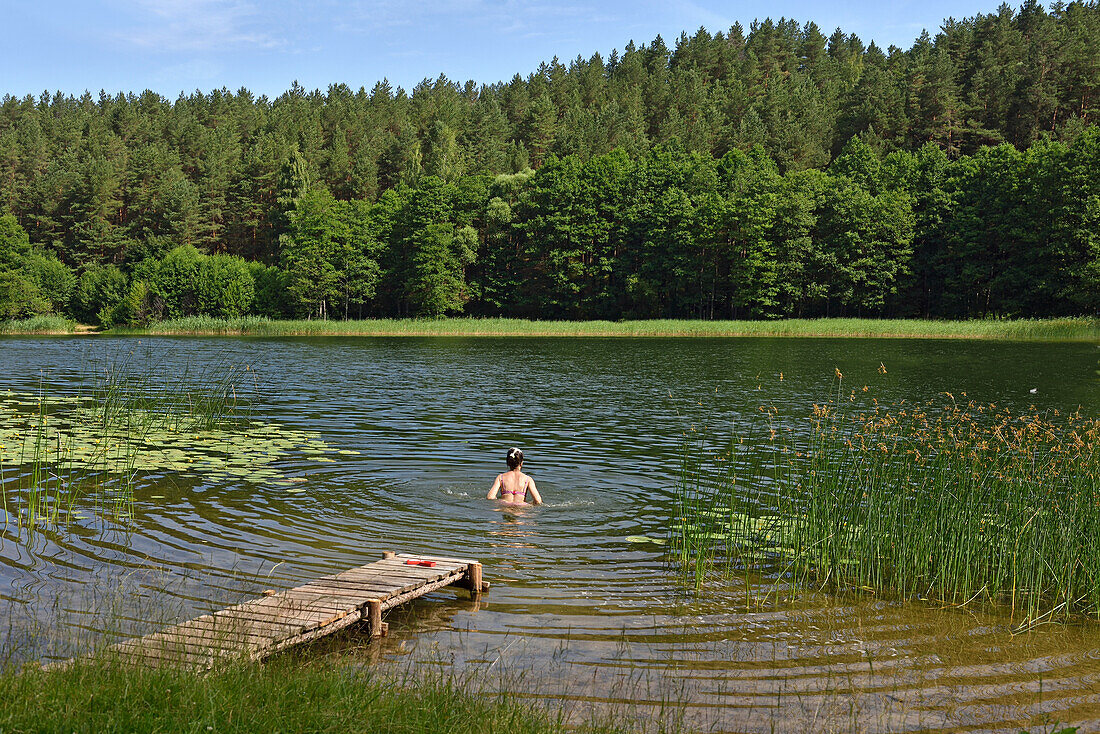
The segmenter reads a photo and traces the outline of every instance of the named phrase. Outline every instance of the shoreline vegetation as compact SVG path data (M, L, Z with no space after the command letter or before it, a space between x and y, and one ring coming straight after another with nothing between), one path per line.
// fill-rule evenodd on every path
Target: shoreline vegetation
M860 399L837 369L837 394L801 419L798 433L776 408L761 408L762 422L736 428L725 449L708 450L704 433L687 436L678 484L678 516L670 528L670 550L696 588L712 573L779 572L779 578L826 589L851 589L952 605L993 604L1008 610L1018 629L1080 617L1100 620L1100 418L1032 409L1021 412L977 403L944 392L951 402L881 404Z
M526 698L511 698L504 694L473 693L460 679L431 673L427 680L382 675L348 665L318 665L287 660L261 665L234 665L205 675L173 668L138 668L105 658L47 670L30 666L0 671L0 693L6 704L0 708L0 731L124 731L225 732L286 731L337 732L482 732L505 731L529 734L569 731L626 731L613 724L588 723L578 727L566 725L564 711L532 706Z
M621 321L546 321L500 318L324 320L275 320L262 317L219 318L198 316L163 321L143 327L118 327L100 332L62 317L44 317L0 322L0 335L61 335L101 333L113 335L248 336L358 336L619 337L821 337L987 339L1100 342L1100 319L1081 318L943 321L911 319L867 319L849 318L715 321L670 319Z
M86 326L61 316L48 316L35 316L22 319L0 320L0 335L62 335L91 332L93 327Z
M982 318L996 314L1039 319L1100 311L1096 205L1100 192L1100 130L1094 112L1100 89L1095 70L1100 4L1030 5L946 19L940 31L885 50L839 28L827 37L815 23L781 19L651 41L562 63L557 57L505 82L461 83L443 75L405 90L382 80L370 87L291 88L276 97L221 88L168 98L153 92L3 97L0 110L0 319L57 313L106 328L191 315L293 317L488 315L582 319L835 316Z

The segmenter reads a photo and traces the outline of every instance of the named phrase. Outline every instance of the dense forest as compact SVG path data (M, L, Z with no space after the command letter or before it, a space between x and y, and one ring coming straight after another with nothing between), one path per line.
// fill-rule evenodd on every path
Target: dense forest
M763 318L830 315L963 317L1089 314L1100 312L1100 4L1028 4L962 20L947 19L934 37L924 32L908 50L876 47L838 29L827 38L815 24L767 20L713 34L702 29L668 47L662 39L565 64L553 59L526 77L490 85L426 79L409 92L380 81L369 91L335 84L324 93L295 86L274 101L242 90L184 94L173 102L155 94L5 96L0 104L0 319L56 312L108 326L190 314L346 317L459 313L557 318Z

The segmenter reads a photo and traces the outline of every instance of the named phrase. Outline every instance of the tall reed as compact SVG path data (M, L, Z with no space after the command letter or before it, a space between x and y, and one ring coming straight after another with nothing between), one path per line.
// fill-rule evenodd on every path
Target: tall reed
M141 456L146 447L165 435L218 429L251 418L251 408L258 384L251 367L219 363L197 374L159 369L156 364L130 354L124 358L92 363L72 394L55 396L49 379L43 378L33 399L34 411L15 416L21 429L20 446L0 446L0 488L6 524L13 522L18 532L41 525L56 525L63 514L71 520L77 503L91 497L97 510L107 510L118 519L132 515L134 488L145 467Z
M840 410L837 399L815 407L794 427L781 424L774 409L765 409L756 425L723 449L695 449L696 458L682 463L680 515L672 527L670 547L687 575L698 585L705 569L756 569L824 587L861 589L958 604L981 601L1008 604L1014 619L1030 624L1082 614L1100 620L1100 420L1075 413L1029 411L1018 413L992 405L958 404L950 394L947 405L869 405L862 409Z
M720 321L664 319L621 321L542 321L508 318L378 319L343 321L302 320L275 320L251 316L228 319L204 316L192 316L157 323L141 328L111 328L112 334L150 334L292 336L465 336L658 337L681 336L704 337L755 336L771 337L788 336L998 339L1100 342L1100 320L1094 318L946 321L907 319L860 319L854 318Z
M52 334L61 335L75 333L77 326L74 321L60 316L37 316L32 318L9 320L0 320L0 334L9 335L47 335Z

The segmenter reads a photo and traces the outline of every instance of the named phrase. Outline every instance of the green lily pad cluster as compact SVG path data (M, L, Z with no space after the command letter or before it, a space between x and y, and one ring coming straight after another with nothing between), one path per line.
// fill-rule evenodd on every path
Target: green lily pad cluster
M681 519L674 527L678 546L689 545L724 549L728 555L727 559L743 563L770 565L786 560L797 559L812 566L823 549L811 539L821 537L820 528L812 528L810 519L805 516L783 516L775 514L750 515L746 513L712 510L702 510L696 514L696 522ZM832 552L837 547L856 547L864 533L864 527L860 524L843 522L828 531L828 537L837 543L828 547ZM847 555L833 552L829 559L831 563L848 566L856 564L856 560Z
M702 510L696 514L694 521L681 519L674 527L678 544L686 543L693 546L723 547L743 562L766 562L774 560L779 556L786 556L796 551L801 538L805 537L806 518L774 515L763 515L755 516L744 513L712 510ZM845 531L857 533L862 529L857 527L849 527Z
M199 428L184 421L166 419L150 410L131 409L123 416L104 421L102 412L82 398L62 397L42 401L33 396L11 393L0 396L0 461L5 468L42 464L55 474L77 472L202 478L213 481L273 482L285 478L276 462L290 456L317 461L331 461L337 450L328 446L316 432L297 430L261 421L239 420L213 428Z

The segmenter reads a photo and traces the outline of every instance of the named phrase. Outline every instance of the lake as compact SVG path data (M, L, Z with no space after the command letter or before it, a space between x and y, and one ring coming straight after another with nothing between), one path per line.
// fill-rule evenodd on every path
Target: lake
M376 559L384 549L478 558L493 588L478 603L450 590L431 595L391 617L390 637L370 647L349 639L341 657L486 674L538 700L564 700L575 717L615 710L643 718L666 717L692 727L758 731L808 729L1015 730L1041 721L1092 722L1081 730L1100 730L1100 623L1049 626L1016 636L1000 611L807 591L784 605L762 599L769 579L712 580L698 594L680 584L660 545L626 538L666 538L685 430L725 436L767 405L788 421L837 394L836 371L843 373L842 391L884 403L971 400L1010 408L1100 413L1100 348L1091 344L934 340L770 338L11 338L0 338L0 395L77 394L93 366L127 363L162 375L211 373L227 365L248 366L252 421L324 441L327 453L284 450L260 482L246 472L161 472L135 481L132 518L113 519L87 500L72 523L29 533L7 526L0 545L0 605L7 623L0 636L6 661L68 654L92 641L139 632ZM521 446L547 505L510 511L483 497L511 446Z

